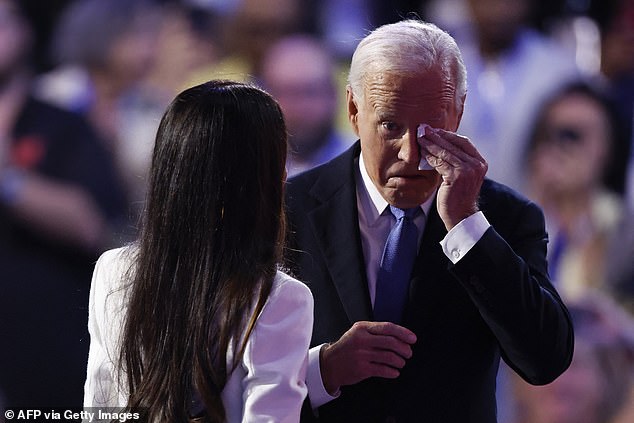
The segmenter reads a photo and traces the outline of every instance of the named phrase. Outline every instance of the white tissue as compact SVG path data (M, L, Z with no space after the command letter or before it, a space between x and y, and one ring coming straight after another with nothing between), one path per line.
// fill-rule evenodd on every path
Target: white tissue
M422 147L421 150L421 154L420 161L418 166L418 170L434 170L434 168L429 164L425 158L422 153ZM424 137L425 133L425 129L430 126L429 125L424 123L422 123L418 125L417 130L417 140L420 147L421 143L420 140Z

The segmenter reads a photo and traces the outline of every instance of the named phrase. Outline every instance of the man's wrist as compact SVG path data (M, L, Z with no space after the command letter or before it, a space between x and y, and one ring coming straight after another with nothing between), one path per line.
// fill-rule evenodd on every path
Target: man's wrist
M319 354L322 382L328 394L334 397L339 395L340 390L340 386L334 381L331 373L326 370L330 367L327 364L329 351L332 346L332 343L326 343L320 350L320 354Z
M333 395L329 394L324 385L321 370L321 352L326 344L323 344L310 348L308 355L308 369L306 379L309 393L308 394L311 406L314 410L323 405L336 398L340 394Z

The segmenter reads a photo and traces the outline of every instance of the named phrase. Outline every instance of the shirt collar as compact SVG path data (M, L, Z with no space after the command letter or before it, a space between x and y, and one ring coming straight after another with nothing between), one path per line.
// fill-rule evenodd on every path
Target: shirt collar
M387 201L382 196L368 175L363 158L363 154L360 154L358 163L361 177L365 191L370 200L370 203L374 206L372 222L376 221L385 211L389 205ZM436 195L431 195L427 200L420 205L426 217L428 215Z

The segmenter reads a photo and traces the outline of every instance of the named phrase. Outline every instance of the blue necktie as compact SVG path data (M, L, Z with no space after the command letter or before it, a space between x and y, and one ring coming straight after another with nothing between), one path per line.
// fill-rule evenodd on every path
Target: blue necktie
M418 231L413 219L416 214L421 211L420 207L413 208L405 210L390 206L390 210L396 219L396 223L389 233L384 250L377 280L374 310L375 321L388 321L396 323L400 323L407 297L410 277L417 252Z

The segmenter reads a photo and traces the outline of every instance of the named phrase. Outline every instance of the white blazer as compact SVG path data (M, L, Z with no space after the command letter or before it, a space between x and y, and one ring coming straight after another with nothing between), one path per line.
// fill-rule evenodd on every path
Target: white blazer
M307 356L313 324L313 299L309 289L302 283L279 271L274 279L273 288L250 336L240 365L229 377L222 394L228 422L299 422L301 406L307 394L306 380ZM91 339L84 396L84 407L123 407L127 404L126 379L119 381L117 366L120 338L126 310L127 293L124 276L130 265L129 250L122 248L105 252L99 259L94 270L90 295L88 327ZM227 353L228 366L232 359L232 350Z

